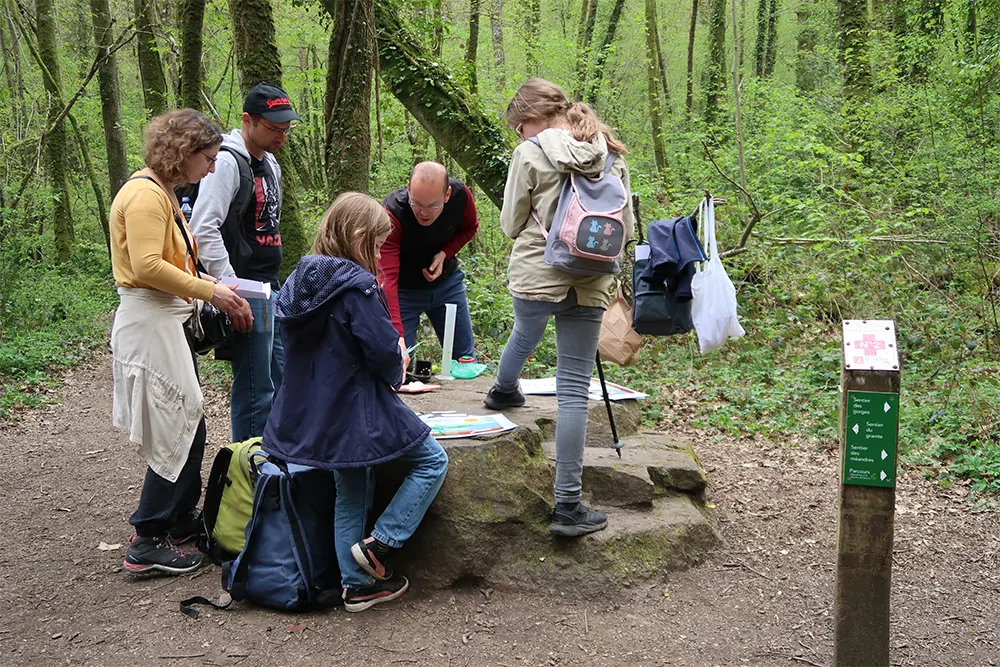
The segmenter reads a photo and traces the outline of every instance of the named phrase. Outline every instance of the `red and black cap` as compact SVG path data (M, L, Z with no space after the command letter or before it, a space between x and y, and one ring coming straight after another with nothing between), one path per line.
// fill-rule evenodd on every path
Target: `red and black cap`
M281 123L299 119L297 115L293 110L287 93L278 87L265 83L260 83L252 88L246 96L243 106L243 111L253 116L260 116L274 123Z

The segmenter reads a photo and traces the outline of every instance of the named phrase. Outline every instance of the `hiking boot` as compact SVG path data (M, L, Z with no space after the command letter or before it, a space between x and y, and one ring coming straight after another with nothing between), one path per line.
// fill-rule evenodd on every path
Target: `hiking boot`
M186 516L168 531L168 536L171 542L175 547L200 537L204 530L204 522L201 512L193 511Z
M376 581L369 587L354 589L344 589L344 607L347 612L361 612L378 604L390 601L400 597L408 590L408 580L402 576L397 576L384 581Z
M133 574L146 574L154 572L160 572L172 575L177 575L195 571L203 565L203 557L199 554L189 554L172 545L167 536L153 537L144 537L136 536L131 539L123 564L126 571Z
M499 390L495 385L486 395L483 402L488 409L499 410L523 406L525 402L525 398L522 392L516 388L512 391L506 392Z
M607 524L607 515L589 508L579 502L568 507L563 503L557 503L552 515L552 522L549 528L550 534L563 537L577 537L604 529Z
M356 543L351 548L351 552L355 560L364 571L379 581L384 581L392 578L393 574L390 562L392 548L382 543L373 537L369 537L361 542Z

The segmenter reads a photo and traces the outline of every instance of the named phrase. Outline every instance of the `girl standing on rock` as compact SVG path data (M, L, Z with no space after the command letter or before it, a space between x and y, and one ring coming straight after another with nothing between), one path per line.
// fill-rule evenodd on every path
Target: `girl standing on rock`
M581 504L583 458L588 416L587 403L603 314L609 302L614 275L586 276L573 275L544 263L545 230L551 227L564 181L572 173L594 176L602 173L609 150L618 154L609 172L622 179L629 202L629 172L624 158L625 146L602 124L587 104L570 101L560 87L541 79L529 79L520 87L507 108L506 120L522 142L513 152L506 183L500 221L504 233L515 241L509 260L508 281L513 300L515 324L500 358L496 381L484 401L488 408L498 410L521 406L526 401L517 384L525 362L541 340L550 317L555 316L557 352L557 400L555 506L549 533L572 538L605 528L607 516ZM627 241L635 226L630 207L622 210Z
M379 202L362 193L344 193L328 208L310 255L303 257L282 288L276 304L276 319L285 349L284 379L265 428L262 446L267 453L285 461L334 471L336 483L335 533L346 611L357 612L401 596L408 588L407 578L393 574L390 554L412 536L444 481L448 460L445 451L430 434L430 430L397 395L409 359L375 278L381 247L392 230L388 214ZM366 539L364 533L374 488L371 466L399 458L411 464L409 473Z

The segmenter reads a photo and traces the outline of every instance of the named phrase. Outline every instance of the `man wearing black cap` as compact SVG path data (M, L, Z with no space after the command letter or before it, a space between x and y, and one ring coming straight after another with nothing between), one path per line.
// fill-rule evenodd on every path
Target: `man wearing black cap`
M215 171L201 181L191 216L191 226L198 243L200 257L209 273L218 278L233 276L271 283L271 299L250 299L254 319L251 333L233 333L231 366L233 373L231 396L232 441L236 442L262 435L274 396L281 383L284 352L280 338L275 333L273 308L278 288L278 271L283 255L279 228L282 199L281 170L273 154L283 147L297 117L285 91L262 82L249 91L243 104L242 127L225 136L215 163Z

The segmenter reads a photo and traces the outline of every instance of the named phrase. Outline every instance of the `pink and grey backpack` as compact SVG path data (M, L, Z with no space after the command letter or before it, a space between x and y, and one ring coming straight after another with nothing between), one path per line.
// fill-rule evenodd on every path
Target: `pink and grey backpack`
M554 218L549 229L545 229L535 210L531 211L546 240L544 258L546 263L568 273L587 276L614 274L621 272L618 260L627 241L623 213L628 197L622 178L609 173L619 154L609 151L603 171L594 177L572 172L567 175L561 190ZM537 138L530 138L532 142L538 144Z

